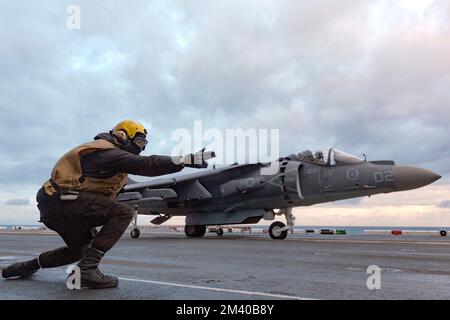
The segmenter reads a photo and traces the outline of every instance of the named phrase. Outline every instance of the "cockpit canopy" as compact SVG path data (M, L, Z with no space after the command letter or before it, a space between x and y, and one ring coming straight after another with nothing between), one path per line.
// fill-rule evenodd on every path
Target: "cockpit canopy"
M355 164L363 162L364 160L360 158L355 156L333 148L319 150L313 154L310 150L306 150L298 154L297 153L297 158L302 160L311 161L319 164L332 166L337 165L351 164Z

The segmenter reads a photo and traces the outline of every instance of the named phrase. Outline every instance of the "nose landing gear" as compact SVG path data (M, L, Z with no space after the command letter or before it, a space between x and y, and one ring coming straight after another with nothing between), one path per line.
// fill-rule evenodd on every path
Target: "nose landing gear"
M270 225L269 232L270 237L273 239L281 240L286 238L287 236L288 231L286 230L284 230L286 226L285 224L279 221L275 221L277 222L274 222Z
M282 208L276 213L274 214L279 215L285 215L287 224L287 226L283 223L279 221L273 222L270 226L269 230L269 234L272 239L277 239L281 240L286 238L288 233L288 230L293 228L295 224L295 217L292 212L292 208L290 207L286 207L288 208Z

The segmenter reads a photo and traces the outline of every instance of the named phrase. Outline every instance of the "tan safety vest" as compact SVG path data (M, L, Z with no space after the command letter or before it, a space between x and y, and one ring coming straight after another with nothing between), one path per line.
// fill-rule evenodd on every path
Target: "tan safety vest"
M102 139L100 139L79 146L71 150L58 160L52 171L51 177L58 187L63 190L72 191L85 191L102 193L105 195L115 199L118 193L127 183L128 174L124 173L120 173L108 178L102 178L82 177L82 172L80 160L81 156L98 150L118 148L112 143ZM45 190L48 195L53 195L56 191L49 180L44 185Z

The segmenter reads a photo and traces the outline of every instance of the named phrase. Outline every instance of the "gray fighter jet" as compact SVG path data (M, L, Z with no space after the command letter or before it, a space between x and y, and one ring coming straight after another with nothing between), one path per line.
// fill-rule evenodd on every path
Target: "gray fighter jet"
M261 169L274 164L263 163L236 165L169 178L164 178L141 183L130 182L119 195L118 200L135 207L135 217L131 234L132 238L138 238L140 233L137 227L137 214L159 215L150 222L160 225L174 216L186 216L185 234L189 237L201 237L206 233L206 226L242 224L253 224L262 220L274 220L275 215L284 215L288 224L277 221L272 223L269 229L269 233L272 239L284 239L294 224L293 207L305 206L334 201L419 188L438 180L441 176L431 171L416 167L395 165L394 161L367 161L335 149L329 149L313 153L309 150L277 160L278 172L272 175L262 175Z

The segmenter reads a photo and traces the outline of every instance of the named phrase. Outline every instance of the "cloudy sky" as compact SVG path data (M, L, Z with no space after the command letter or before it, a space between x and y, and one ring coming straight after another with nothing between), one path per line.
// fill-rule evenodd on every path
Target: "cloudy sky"
M450 2L443 0L364 1L360 0L270 1L262 0L224 1L144 1L54 0L42 2L17 0L12 2L2 1L0 6L0 121L3 134L0 156L0 224L17 223L34 223L38 218L34 197L39 186L48 178L55 161L67 150L92 138L96 133L109 130L120 120L130 118L140 120L150 129L150 147L146 154L169 154L175 143L169 138L177 127L192 130L194 121L201 120L205 128L280 129L281 154L332 146L357 155L364 153L371 159L394 159L397 163L420 166L439 172L444 177L432 185L418 190L298 209L297 222L301 225L381 225L450 226ZM78 5L81 11L80 29L69 29L67 7L72 4Z

